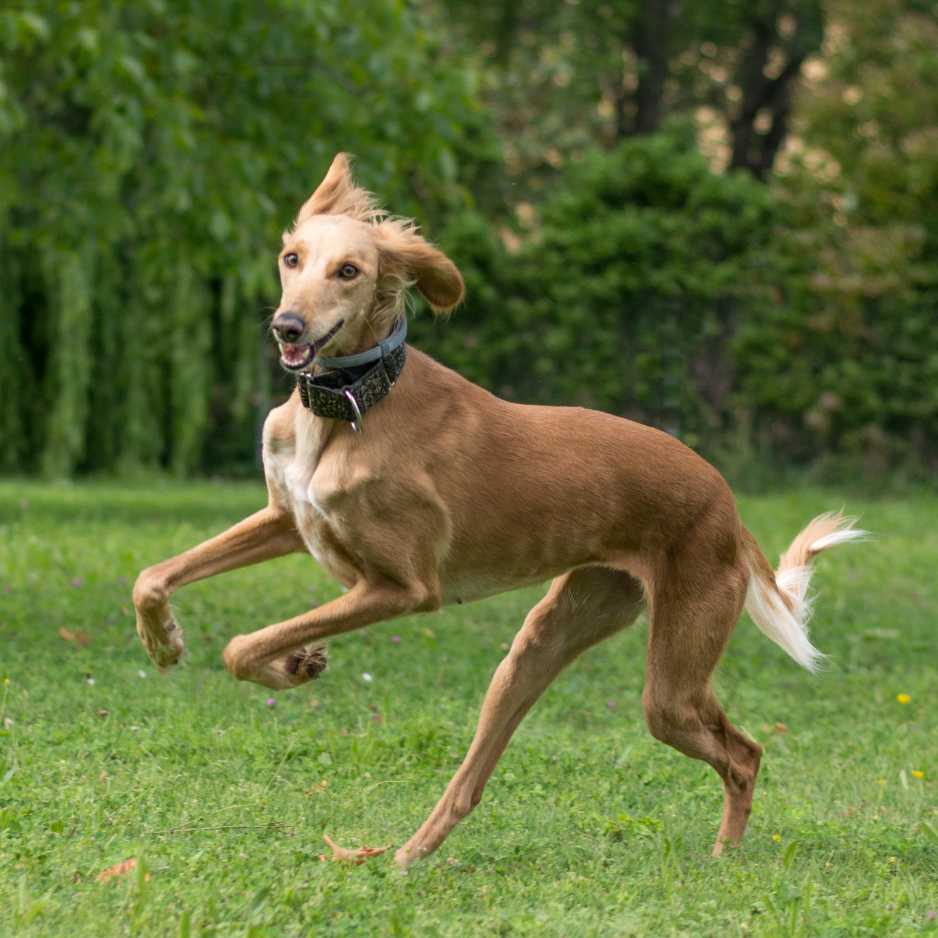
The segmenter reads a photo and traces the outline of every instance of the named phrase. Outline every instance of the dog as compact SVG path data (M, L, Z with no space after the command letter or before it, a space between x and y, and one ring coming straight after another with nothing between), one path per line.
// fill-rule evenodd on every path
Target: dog
M490 682L470 750L431 814L395 857L402 867L433 852L478 803L488 779L519 722L558 673L582 652L648 613L649 635L643 706L653 736L714 768L724 784L724 809L713 853L740 842L748 821L762 749L726 717L710 685L712 673L744 606L760 629L800 664L813 671L821 657L807 637L811 561L820 552L864 535L837 512L817 517L797 536L774 571L742 523L729 485L704 459L664 432L610 414L578 408L521 405L502 400L405 344L407 291L414 286L438 314L459 304L465 290L459 269L409 221L387 215L352 177L349 158L340 152L285 234L279 258L282 296L271 325L284 367L296 375L297 390L267 417L262 435L268 505L210 541L142 571L133 590L138 632L153 662L162 669L178 662L184 641L169 604L173 591L197 580L295 552L308 552L346 588L338 598L282 622L230 639L222 656L233 676L279 690L308 683L326 666L321 641L371 624L550 580L546 596L530 611Z

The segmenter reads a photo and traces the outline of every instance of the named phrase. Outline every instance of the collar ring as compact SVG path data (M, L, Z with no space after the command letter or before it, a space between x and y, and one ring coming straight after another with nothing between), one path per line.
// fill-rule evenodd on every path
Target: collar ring
M362 423L363 417L357 401L354 395L348 387L343 389L344 395L349 402L355 415L355 419L350 421L353 431L357 433L362 432Z

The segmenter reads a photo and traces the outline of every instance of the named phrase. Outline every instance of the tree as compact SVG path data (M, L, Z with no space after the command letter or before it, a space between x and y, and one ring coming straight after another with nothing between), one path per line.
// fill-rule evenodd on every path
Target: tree
M263 6L244 0L59 3L55 0L28 0L25 6L0 11L0 431L6 442L0 457L2 468L62 475L80 471L167 465L179 474L215 464L253 464L254 423L271 392L263 332L264 305L276 297L275 256L281 231L338 149L367 154L359 174L399 211L418 213L424 222L473 203L472 188L483 191L499 150L475 96L473 71L440 60L438 44L406 4L371 0L352 5L276 0Z
M824 0L726 0L694 5L674 0L635 0L620 3L598 0L557 3L523 0L507 5L488 0L469 5L452 0L440 0L448 23L455 21L478 48L480 60L488 63L488 93L506 138L511 135L512 168L518 178L534 172L533 190L569 156L598 143L611 148L628 136L658 132L667 116L696 113L701 106L715 110L730 142L729 168L746 170L761 180L768 176L787 138L795 87L806 58L820 49L824 33Z

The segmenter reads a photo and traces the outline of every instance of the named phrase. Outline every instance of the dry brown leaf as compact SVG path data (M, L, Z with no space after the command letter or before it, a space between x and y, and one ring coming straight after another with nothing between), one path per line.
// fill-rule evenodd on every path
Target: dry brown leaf
M332 851L332 856L320 855L320 861L350 862L361 865L368 858L382 854L388 850L390 846L378 847L369 847L365 846L352 850L337 845L328 835L324 834L323 839Z
M90 636L85 632L81 630L72 630L61 626L58 630L58 635L64 640L68 642L73 642L82 647L87 646L91 640Z
M136 868L137 862L135 858L129 858L108 868L100 872L96 878L97 882L102 883L107 882L112 879L127 874Z

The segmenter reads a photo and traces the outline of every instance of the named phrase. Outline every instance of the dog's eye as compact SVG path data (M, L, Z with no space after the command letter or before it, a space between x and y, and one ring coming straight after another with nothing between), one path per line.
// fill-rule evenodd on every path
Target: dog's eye
M338 269L338 276L344 280L350 280L355 278L359 274L359 269L353 264L349 263L345 263Z
M290 252L283 255L283 262L286 267L290 268L294 268L298 266L299 259L297 254L294 252Z

